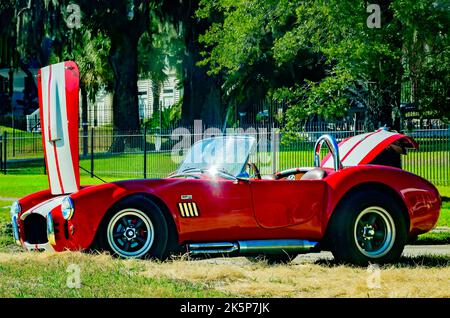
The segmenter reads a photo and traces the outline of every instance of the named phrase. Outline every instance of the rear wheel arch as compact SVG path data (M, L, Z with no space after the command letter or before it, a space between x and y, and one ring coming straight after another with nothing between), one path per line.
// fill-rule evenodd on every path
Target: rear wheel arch
M328 219L327 228L334 214L334 213L339 207L343 202L353 195L358 192L363 192L371 190L382 192L390 196L394 197L401 208L404 219L406 223L406 226L409 233L410 223L410 216L407 208L400 194L392 188L385 184L377 182L366 182L368 183L363 183L356 185L351 188L340 198L338 202L334 207Z
M338 262L349 263L357 265L365 265L372 262L384 264L398 260L407 241L409 217L405 217L406 209L403 203L393 197L395 190L374 184L365 184L353 188L344 195L334 209L328 223L324 239L321 243L323 249L328 249L332 251L333 255ZM366 217L370 215L361 225L359 220Z
M404 218L407 231L409 236L410 222L410 216L407 208L401 196L393 189L387 185L382 183L374 182L367 182L356 185L352 187L340 198L338 202L329 213L327 220L324 231L324 238L320 245L322 250L329 250L329 242L330 238L329 232L329 228L335 213L344 202L357 193L372 190L379 191L387 194L392 197L396 198L396 201L401 209L403 217Z

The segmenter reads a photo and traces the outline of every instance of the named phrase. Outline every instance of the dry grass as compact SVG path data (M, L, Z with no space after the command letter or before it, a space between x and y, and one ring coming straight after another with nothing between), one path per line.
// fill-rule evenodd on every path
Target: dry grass
M186 261L176 261L164 264L148 263L145 275L152 276L162 276L172 279L186 280L197 283L206 283L219 291L247 297L384 297L450 297L450 259L432 257L428 258L406 258L396 266L381 267L379 274L379 285L376 280L377 274L373 270L344 266L337 266L329 262L303 262L286 265L268 265L264 262L251 263L241 259L214 259L190 262ZM425 263L434 262L433 267L420 265L425 259ZM368 281L372 287L368 288Z
M59 254L37 253L0 253L0 297L11 295L10 286L21 286L12 296L35 297L46 297L49 290L54 297L223 297L364 297L450 297L450 256L424 256L413 258L405 258L398 264L381 268L379 275L379 286L377 286L377 274L367 269L335 265L332 261L326 260L315 261L307 258L297 258L293 264L285 265L269 265L265 262L251 262L243 258L231 258L192 260L179 259L165 262L160 262L114 259L104 254L96 255L68 252ZM80 290L69 290L64 286L67 264L78 264L81 269L82 286ZM369 287L368 282L375 283L374 288ZM122 293L117 294L118 286L121 286ZM54 275L55 279L49 280Z

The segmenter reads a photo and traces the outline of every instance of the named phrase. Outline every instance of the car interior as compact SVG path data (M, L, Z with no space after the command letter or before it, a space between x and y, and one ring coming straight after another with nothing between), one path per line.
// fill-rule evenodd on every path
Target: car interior
M326 170L316 167L302 167L289 169L285 170L272 174L261 175L258 168L255 163L248 163L248 167L250 172L249 175L253 176L255 179L270 180L319 180L325 178L327 174Z

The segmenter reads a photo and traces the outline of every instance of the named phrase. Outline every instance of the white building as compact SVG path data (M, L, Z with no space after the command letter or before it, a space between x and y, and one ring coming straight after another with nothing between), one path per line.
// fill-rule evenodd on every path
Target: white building
M139 110L140 118L150 118L153 113L153 102L152 81L150 78L145 80L138 80L139 104ZM159 107L162 110L169 107L173 105L179 101L181 96L181 90L177 88L178 82L175 76L173 74L164 82L161 88L160 94Z
M96 101L88 103L88 121L89 125L96 125L100 126L104 125L113 124L112 105L113 96L111 92L101 91L96 96ZM153 104L152 79L143 79L138 81L137 85L138 87L139 113L140 119L144 119L151 118L153 111ZM175 74L170 74L167 79L163 84L160 93L160 109L164 109L173 105L179 101L182 95L182 90L178 88L178 82Z
M96 96L95 101L88 101L88 126L97 126L112 125L113 121L113 111L112 107L113 101L113 94L104 90L100 90ZM151 118L153 111L153 104L152 81L149 79L138 80L139 115L141 119ZM178 83L175 74L170 74L167 79L162 85L160 93L160 109L164 109L173 105L179 101L182 95L182 90L178 88ZM36 125L36 119L39 120L39 109L38 109L30 115L27 115L27 128L30 132L32 129L39 130L39 125ZM80 98L80 125L82 116L81 97Z

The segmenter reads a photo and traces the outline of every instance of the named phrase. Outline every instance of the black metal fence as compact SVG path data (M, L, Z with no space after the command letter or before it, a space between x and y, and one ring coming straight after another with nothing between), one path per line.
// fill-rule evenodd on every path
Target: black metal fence
M79 152L81 175L96 176L103 178L115 179L134 178L163 178L176 169L183 156L181 149L186 149L194 142L208 136L222 134L222 128L201 126L166 130L145 130L130 132L118 132L106 127L90 128L86 131L80 130ZM258 149L253 159L261 168L262 174L293 167L313 165L313 146L319 136L326 133L332 133L338 140L364 132L365 128L362 122L354 123L326 123L312 124L300 131L288 132L265 125L257 127L227 129L226 134L238 134L243 133L255 136L258 140ZM402 163L404 169L419 175L438 185L450 185L450 125L441 124L423 129L415 129L403 132L416 139L420 146L418 150L409 151L408 156L403 156ZM0 133L0 169L2 173L39 174L45 173L41 134L7 130Z

